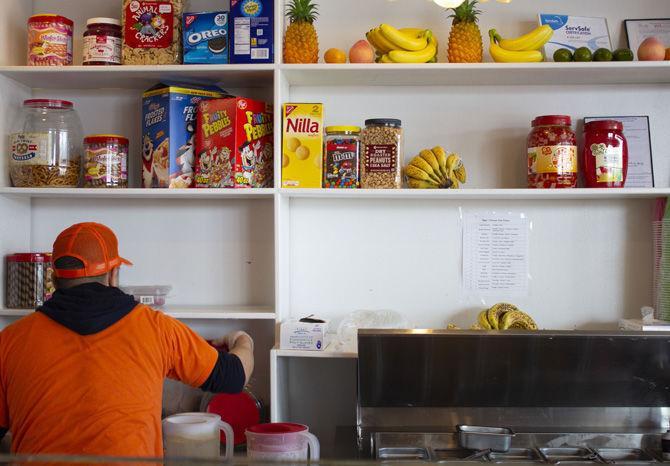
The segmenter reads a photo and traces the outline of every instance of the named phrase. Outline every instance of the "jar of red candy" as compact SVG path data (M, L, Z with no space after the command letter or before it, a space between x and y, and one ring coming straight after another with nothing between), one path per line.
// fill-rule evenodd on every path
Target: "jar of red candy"
M576 188L578 177L578 156L576 136L571 127L571 116L559 115L549 115L536 117L532 123L532 129L527 140L528 166L528 188Z
M628 160L628 148L627 141L623 133L623 123L613 120L603 120L586 123L584 128L585 134L583 156L584 177L586 186L590 188L623 188L627 176Z

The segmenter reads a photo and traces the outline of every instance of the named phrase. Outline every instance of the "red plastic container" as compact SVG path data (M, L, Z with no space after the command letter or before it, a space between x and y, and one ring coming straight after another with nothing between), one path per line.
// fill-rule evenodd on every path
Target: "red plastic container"
M532 123L532 128L527 141L528 169L528 188L575 188L578 180L578 154L576 138L575 134L571 127L571 116L559 115L547 115L535 118Z
M584 147L582 161L584 172L585 186L591 188L620 188L624 187L627 175L628 161L628 147L626 139L623 133L623 123L613 120L603 120L601 121L593 121L585 124Z

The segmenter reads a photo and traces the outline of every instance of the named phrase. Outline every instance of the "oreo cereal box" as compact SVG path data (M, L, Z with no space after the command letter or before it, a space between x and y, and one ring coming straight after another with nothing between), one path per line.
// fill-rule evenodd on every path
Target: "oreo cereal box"
M221 88L210 86L198 86L190 84L161 83L149 89L143 94L142 113L143 126L142 135L142 187L147 188L188 188L193 186L195 155L194 149L196 126L196 115L198 104L203 100L223 97L227 95Z
M273 24L274 20L273 7L274 0L231 0L231 39L230 62L236 64L263 63L273 63L274 51L274 31Z
M183 18L183 64L229 64L229 53L228 12L202 12L200 13L184 13Z

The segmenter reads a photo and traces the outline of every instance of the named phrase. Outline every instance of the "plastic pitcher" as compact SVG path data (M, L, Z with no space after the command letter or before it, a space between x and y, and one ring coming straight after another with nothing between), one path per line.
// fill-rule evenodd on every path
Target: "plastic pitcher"
M228 424L222 421L219 415L208 413L180 413L168 417L163 420L163 428L165 457L220 458L221 431L225 434L225 461L230 460L233 455L233 443L234 435L232 427Z
M320 447L318 439L308 431L308 427L300 424L286 423L270 423L266 424L259 424L246 430L248 457L259 460L279 461L296 460L318 460L320 456Z

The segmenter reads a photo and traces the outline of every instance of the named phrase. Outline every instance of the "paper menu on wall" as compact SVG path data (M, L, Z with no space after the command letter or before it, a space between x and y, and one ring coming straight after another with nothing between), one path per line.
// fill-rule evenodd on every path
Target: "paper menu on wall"
M463 216L463 289L466 294L484 296L526 296L528 292L529 250L529 220L525 215L517 213L465 212Z

